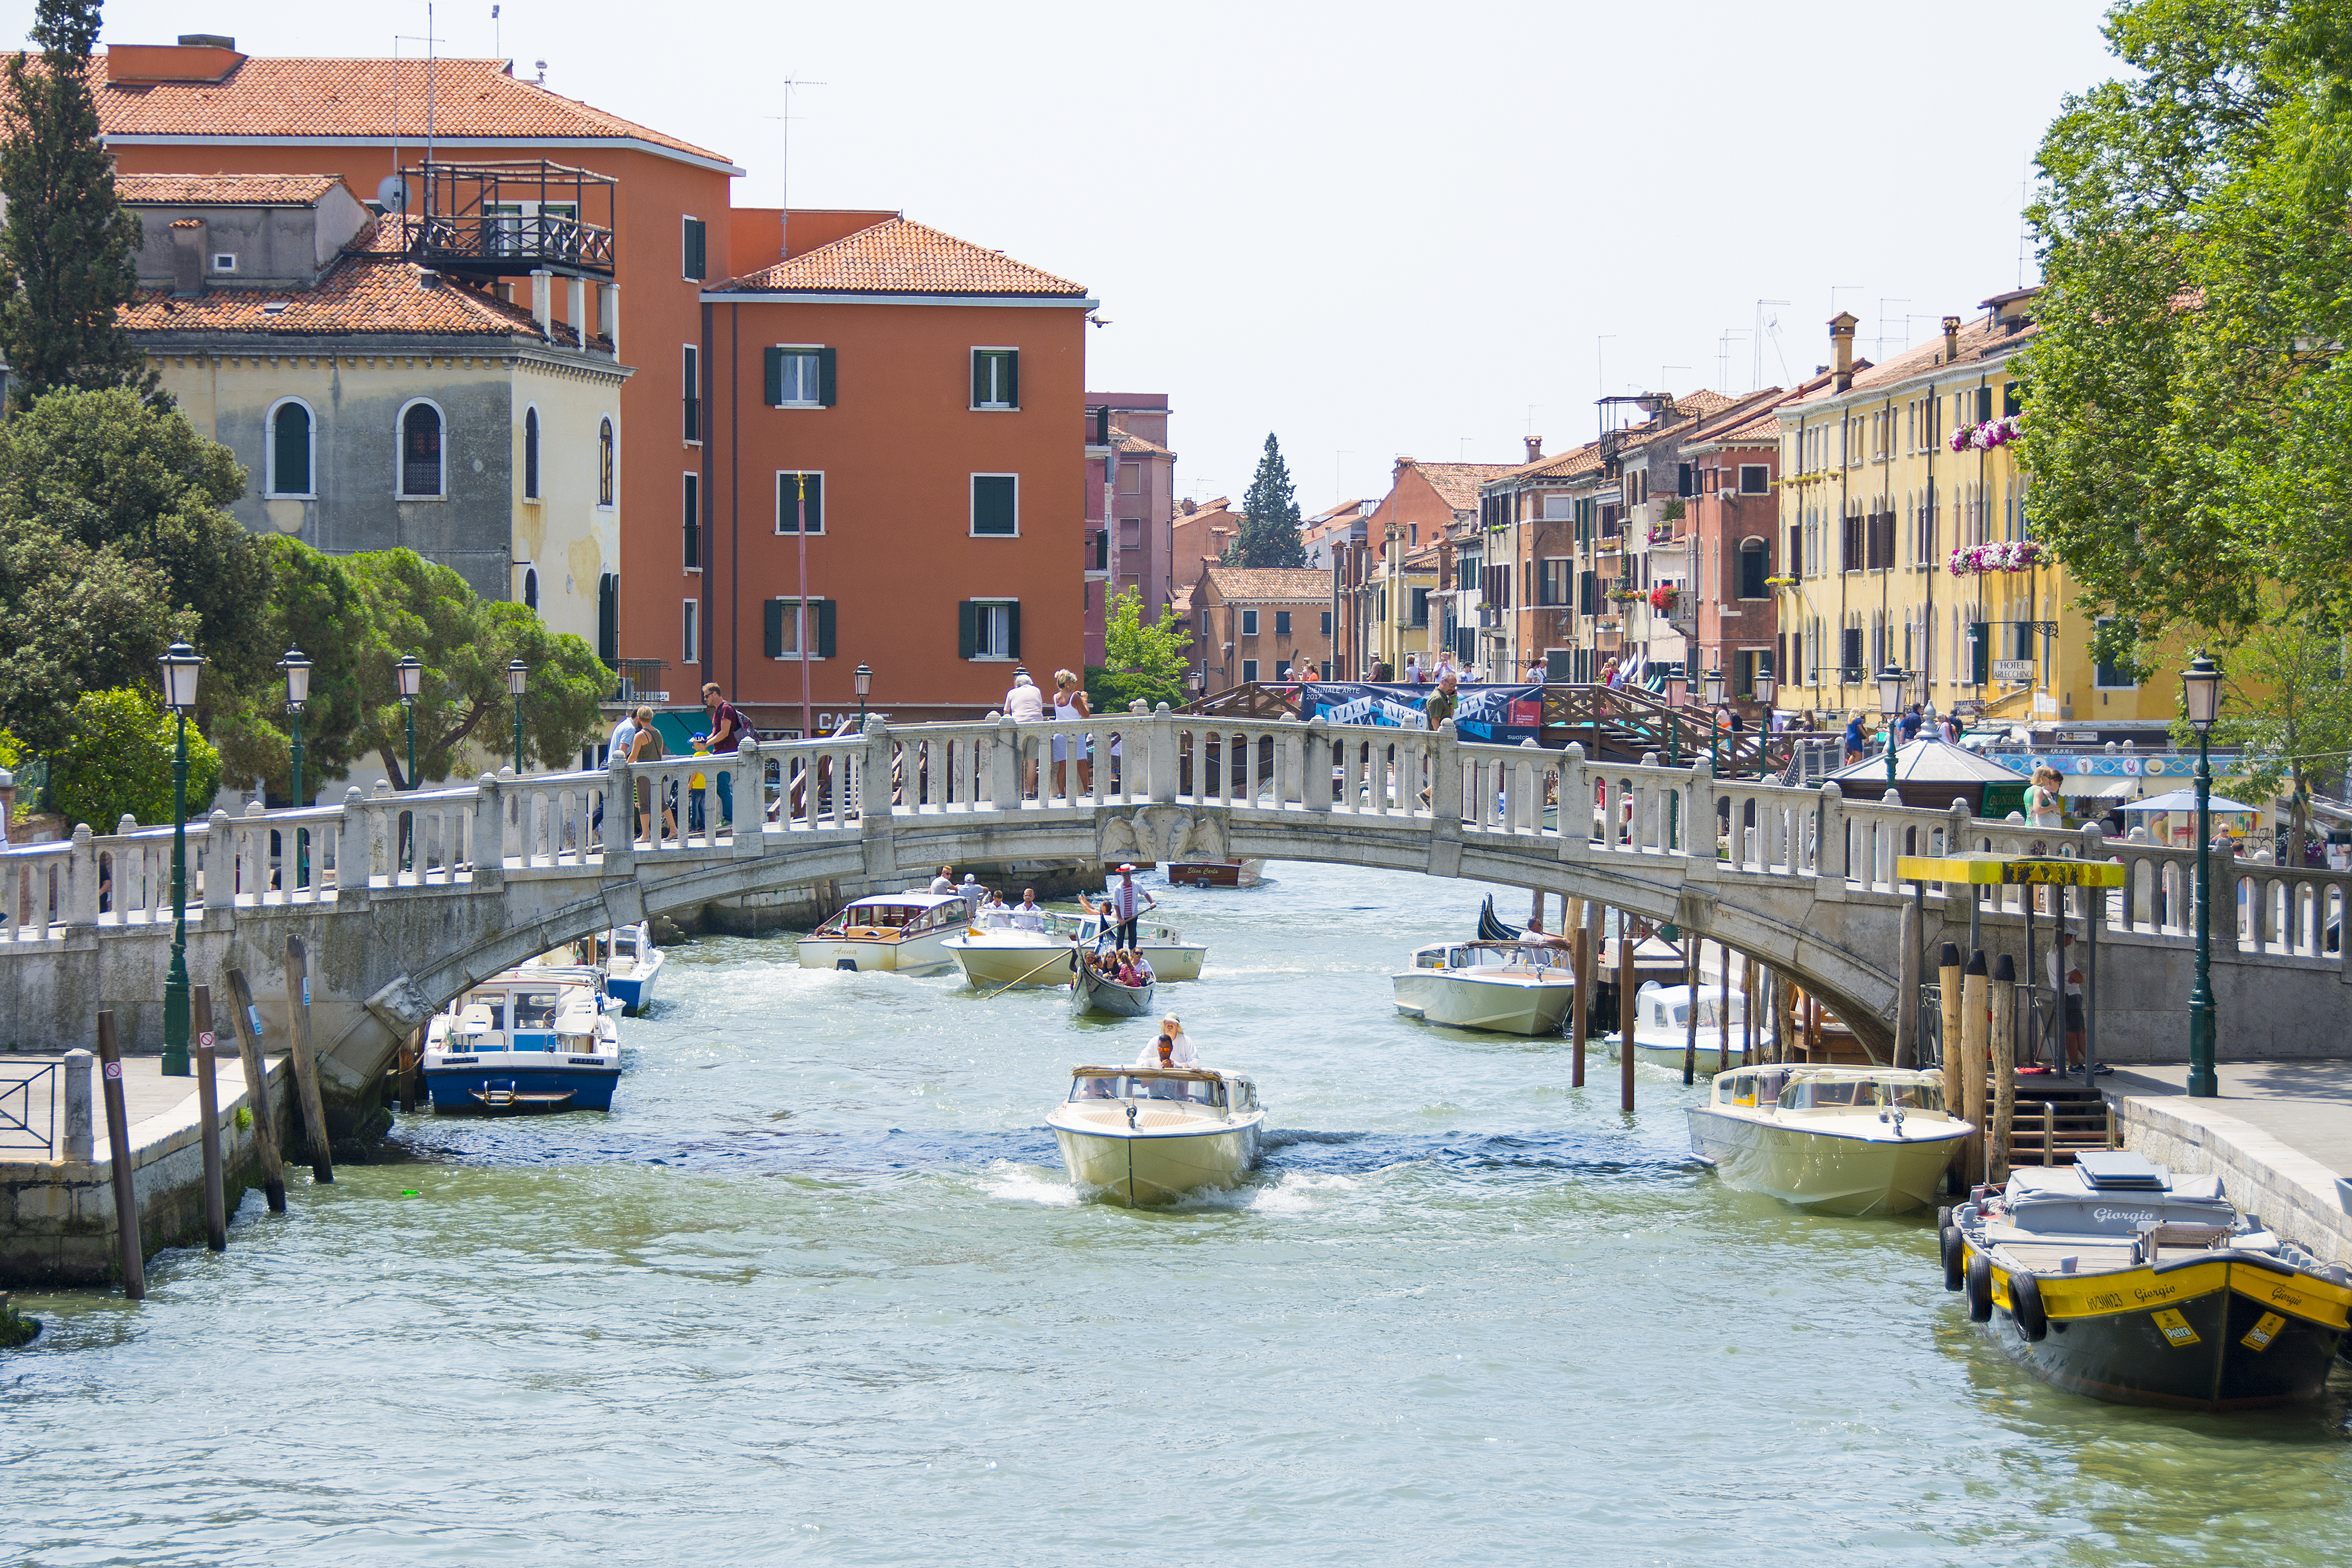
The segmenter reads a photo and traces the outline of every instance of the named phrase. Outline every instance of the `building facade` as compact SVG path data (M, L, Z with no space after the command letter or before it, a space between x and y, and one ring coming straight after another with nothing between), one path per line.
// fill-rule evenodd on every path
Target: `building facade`
M1302 663L1315 679L1331 679L1332 612L1328 574L1310 569L1247 569L1210 567L1193 586L1190 600L1194 665L1206 695L1243 684L1283 682Z

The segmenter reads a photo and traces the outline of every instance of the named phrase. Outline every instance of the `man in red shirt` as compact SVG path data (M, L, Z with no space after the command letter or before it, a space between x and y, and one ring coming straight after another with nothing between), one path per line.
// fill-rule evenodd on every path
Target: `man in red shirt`
M724 699L720 686L715 682L704 685L700 694L710 720L709 747L715 756L732 757L743 742L754 737L737 707ZM731 774L722 771L717 780L722 828L732 828Z

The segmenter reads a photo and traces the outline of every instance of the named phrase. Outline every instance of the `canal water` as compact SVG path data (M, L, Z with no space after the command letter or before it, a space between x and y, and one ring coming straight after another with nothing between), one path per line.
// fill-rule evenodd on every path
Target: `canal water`
M630 1069L610 1114L516 1123L405 1117L395 1137L415 1157L297 1188L282 1220L247 1200L225 1256L175 1250L151 1264L148 1301L32 1297L49 1327L28 1353L0 1355L0 1562L28 1564L844 1563L1627 1563L2022 1561L2071 1564L2341 1563L2352 1533L2352 1381L2315 1409L2225 1420L2109 1407L2053 1392L2011 1367L1940 1286L1929 1221L1815 1219L1724 1189L1689 1160L1679 1080L1643 1071L1639 1114L1622 1117L1605 1054L1576 1091L1566 1042L1477 1036L1397 1019L1385 976L1412 945L1469 933L1482 889L1406 875L1277 863L1256 890L1160 893L1176 922L1211 945L1204 980L1163 990L1212 1064L1254 1072L1278 1128L1265 1169L1243 1189L1149 1213L1078 1200L1040 1123L1073 1063L1131 1059L1149 1024L1073 1021L1056 992L980 999L954 979L800 971L788 940L711 940L672 950L656 1017L623 1025Z

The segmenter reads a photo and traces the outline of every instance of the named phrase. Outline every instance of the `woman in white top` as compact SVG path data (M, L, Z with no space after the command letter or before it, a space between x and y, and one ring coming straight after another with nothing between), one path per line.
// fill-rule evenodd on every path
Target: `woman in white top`
M1055 672L1056 687L1053 695L1053 716L1057 722L1093 717L1087 695L1075 673L1066 668ZM1052 758L1055 764L1055 793L1068 797L1067 748L1074 744L1058 733L1052 741ZM1078 751L1076 765L1079 793L1091 792L1090 744L1083 738L1075 743Z
M1192 1043L1182 1030L1177 1019L1172 1017L1161 1019L1161 1033L1172 1041L1170 1065L1187 1068L1199 1066L1199 1058ZM1139 1059L1137 1065L1158 1065L1156 1040L1146 1047L1145 1052Z
M2039 828L2058 829L2063 827L2063 809L2061 796L2062 778L2053 768L2044 765L2035 768L2028 796L2028 810L2032 823Z

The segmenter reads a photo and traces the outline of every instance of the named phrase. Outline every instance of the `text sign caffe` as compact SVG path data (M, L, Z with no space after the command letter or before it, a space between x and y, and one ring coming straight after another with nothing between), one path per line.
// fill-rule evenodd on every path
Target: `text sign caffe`
M2176 756L2101 751L2092 752L2003 753L1989 755L1988 759L2029 778L2039 767L2049 766L2063 775L2084 777L2129 777L2167 779L2193 778L2196 759ZM2224 759L2217 755L2213 761L2221 763Z

